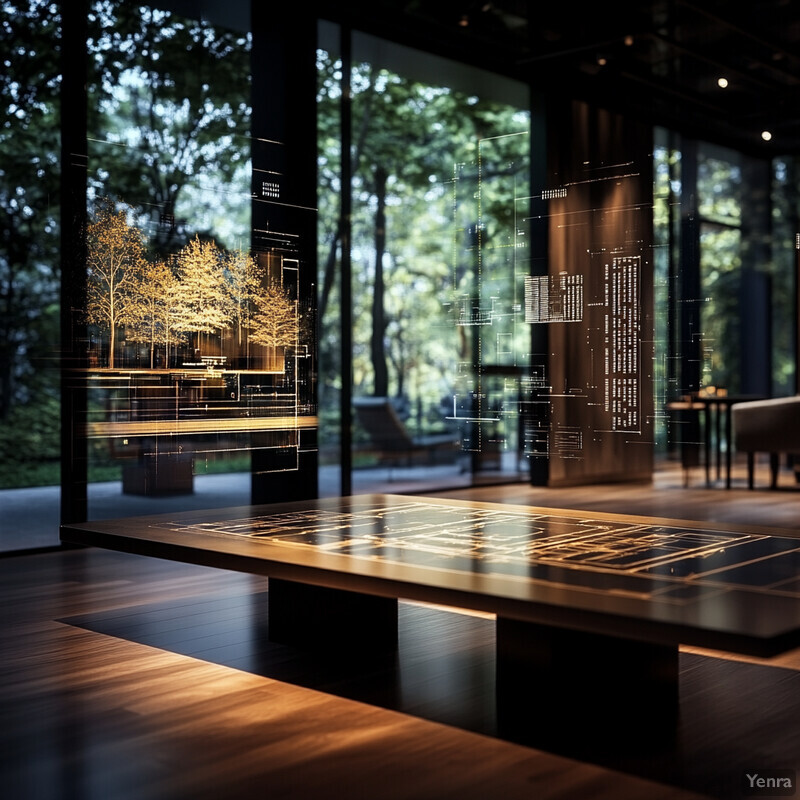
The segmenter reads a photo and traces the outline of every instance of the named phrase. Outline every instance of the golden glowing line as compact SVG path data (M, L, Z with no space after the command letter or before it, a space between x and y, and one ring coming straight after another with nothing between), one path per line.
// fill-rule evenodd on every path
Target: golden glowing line
M313 207L296 204L284 203L258 197L251 198L257 202L273 205L317 212L319 210L317 207Z
M520 131L515 133L503 134L499 135L490 137L484 137L479 140L479 142L483 142L516 136L525 135L529 134L529 131Z
M638 177L641 173L636 172L632 173L628 173L619 175L615 175L599 177L595 177L579 181L575 181L564 184L565 187L587 184L604 181L620 180L625 178Z
M263 233L270 234L276 236L283 236L295 238L299 238L299 234L295 234L287 232L278 231L267 229L253 229L258 233Z
M627 204L613 207L595 207L587 209L580 209L573 211L561 211L550 214L525 217L523 221L548 218L550 217L555 218L561 216L572 216L602 211L610 213L611 212L620 213L624 211L637 210L650 207L650 203L645 202L641 203ZM583 225L589 223L579 223Z
M111 438L162 435L173 435L188 434L308 429L317 427L317 416L282 416L276 417L194 420L162 420L111 422L90 422L85 427L83 433L90 438Z

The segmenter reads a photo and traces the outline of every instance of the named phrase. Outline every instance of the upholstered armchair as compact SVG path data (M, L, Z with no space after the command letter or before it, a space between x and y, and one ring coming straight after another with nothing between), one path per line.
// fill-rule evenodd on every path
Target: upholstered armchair
M754 473L755 453L770 453L771 488L776 488L780 454L800 455L800 394L796 396L744 402L732 405L732 426L735 450L747 453L748 475L748 487L752 489L754 484Z

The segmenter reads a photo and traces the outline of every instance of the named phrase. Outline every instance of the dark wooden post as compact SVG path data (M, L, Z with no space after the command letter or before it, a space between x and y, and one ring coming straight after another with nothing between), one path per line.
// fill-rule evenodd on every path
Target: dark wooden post
M83 424L86 418L87 400L87 339L84 318L86 303L86 256L87 120L87 25L88 3L84 0L72 0L60 4L62 24L61 57L62 80L60 101L61 109L61 360L61 523L79 522L87 520L87 443Z

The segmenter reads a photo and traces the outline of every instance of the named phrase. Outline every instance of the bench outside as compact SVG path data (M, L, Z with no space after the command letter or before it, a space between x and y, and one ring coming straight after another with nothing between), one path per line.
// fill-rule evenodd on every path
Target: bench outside
M396 410L390 399L385 397L360 397L352 400L358 424L367 435L368 441L355 447L357 452L370 455L380 462L395 466L405 465L410 466L415 458L421 458L431 464L453 462L461 451L459 435L455 432L415 436L411 435Z

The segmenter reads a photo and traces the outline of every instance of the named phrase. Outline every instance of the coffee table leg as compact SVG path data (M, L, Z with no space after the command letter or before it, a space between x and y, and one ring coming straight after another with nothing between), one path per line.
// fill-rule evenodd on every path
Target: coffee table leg
M538 746L569 750L578 753L608 746L612 748L660 745L674 737L678 712L678 648L498 618L497 623L497 710L500 733L524 739Z
M269 640L310 649L346 648L377 652L393 651L397 649L398 603L397 598L385 598L348 591L315 586L292 581L270 578L268 584L269 620Z

